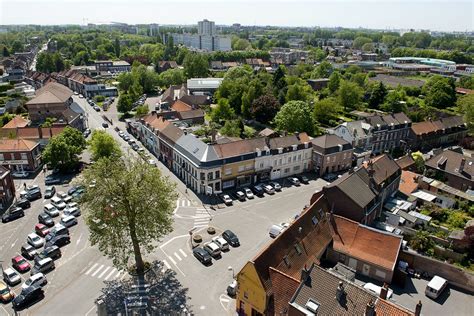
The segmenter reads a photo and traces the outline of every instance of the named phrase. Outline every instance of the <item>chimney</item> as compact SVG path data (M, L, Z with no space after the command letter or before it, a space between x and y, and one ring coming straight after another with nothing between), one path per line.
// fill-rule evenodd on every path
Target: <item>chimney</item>
M375 305L372 299L367 303L366 307L365 316L375 316Z
M343 300L345 295L345 291L343 286L343 282L341 281L340 281L338 286L336 290L336 299L340 304Z
M416 306L415 311L415 316L420 316L421 314L422 304L420 299Z
M381 288L380 294L380 298L386 300L387 298L388 290L388 286L385 282L384 284Z
M466 161L467 160L463 157L461 160L460 166L459 168L459 172L462 173L463 173Z
M301 272L301 277L300 281L304 283L307 279L309 275L310 271L311 270L307 269L307 265L305 263L304 267Z

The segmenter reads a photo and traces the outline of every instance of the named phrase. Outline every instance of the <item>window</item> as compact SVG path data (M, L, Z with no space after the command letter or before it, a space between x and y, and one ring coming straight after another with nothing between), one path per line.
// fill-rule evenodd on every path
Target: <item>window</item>
M326 160L329 164L330 160L330 157L328 157L330 156L326 157Z
M277 160L274 160L273 162L273 166L277 166Z
M252 165L254 164L247 164L245 167L246 170L252 170L254 166Z
M298 164L297 166L295 166L293 167L293 171L299 171L300 167Z
M313 215L312 220L313 225L315 225L319 222L316 216L314 216Z
M301 161L301 154L299 154L298 157L298 161Z
M208 181L209 180L213 180L213 173L211 172L207 174Z
M296 160L296 155L294 155L293 158L293 162L297 161Z
M290 172L290 168L285 168L284 171L285 174Z
M242 165L238 167L238 171L239 173L244 171L245 170L245 166Z
M200 174L200 180L205 180L205 174L206 173L202 172Z
M231 168L227 168L226 170L225 168L225 175L229 175L232 174L232 169Z
M302 253L300 245L297 243L294 245L295 250L299 256Z
M248 299L248 292L244 291L244 298L247 299Z
M3 161L4 159L4 154L2 153L0 153L0 161Z
M287 267L291 267L290 260L289 262L288 256L284 256L286 257L283 257L283 260L285 264Z
M220 171L215 171L215 178L218 179L220 178Z
M259 168L263 169L264 163L262 162L260 162Z

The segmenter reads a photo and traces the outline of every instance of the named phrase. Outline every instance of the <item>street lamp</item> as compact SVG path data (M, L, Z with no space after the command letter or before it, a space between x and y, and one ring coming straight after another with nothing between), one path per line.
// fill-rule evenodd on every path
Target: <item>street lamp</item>
M232 275L233 279L235 279L235 275L234 270L232 266L228 266L228 271L232 271Z

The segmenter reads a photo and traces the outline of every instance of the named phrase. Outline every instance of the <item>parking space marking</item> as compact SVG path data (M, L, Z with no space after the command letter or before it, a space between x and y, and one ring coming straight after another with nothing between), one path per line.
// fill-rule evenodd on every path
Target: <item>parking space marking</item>
M101 271L104 266L105 265L101 265L91 276L93 277L100 271Z
M182 260L180 256L175 252L174 255L180 262Z
M114 278L117 278L121 275L122 271L123 270L119 270L115 276Z
M102 279L103 274L104 276L105 274L111 267L106 267L106 269L102 271L100 275L98 275L99 280L101 277Z
M106 276L104 280L107 281L112 275L113 274L118 271L117 270L116 268L112 268L112 269L108 275Z
M187 257L187 254L181 249L179 249L179 252L185 257Z
M166 260L163 260L164 265L168 268L166 269L171 269L171 267Z
M176 265L176 261L170 256L168 256L168 258L172 263Z
M85 274L85 275L89 275L89 273L91 273L94 268L99 264L97 263L95 263Z

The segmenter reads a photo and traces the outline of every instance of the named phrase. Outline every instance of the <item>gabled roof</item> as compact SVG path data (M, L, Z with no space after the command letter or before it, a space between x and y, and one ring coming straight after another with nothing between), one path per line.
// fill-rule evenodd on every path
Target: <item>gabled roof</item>
M25 127L28 125L29 121L18 115L15 116L15 117L2 127L2 128L6 129L10 129L21 128Z
M195 109L197 110L192 110L180 112L178 114L179 119L182 120L187 120L191 119L204 118L205 114L203 110L201 109Z
M348 150L352 148L352 146L350 143L336 135L332 134L328 134L312 139L311 141L313 145L320 148L324 150L342 147L342 150Z
M184 135L184 133L181 129L177 127L173 124L168 124L161 132L160 136L163 137L172 142L173 143L169 145L174 145L177 141L178 139Z
M413 158L410 154L408 154L396 160L395 161L399 167L403 170L404 169L406 169L414 165L415 163L414 159Z
M412 132L416 135L421 135L425 134L438 132L442 132L446 129L449 129L455 127L465 127L465 123L462 116L450 116L434 121L430 120L416 123L413 123L411 128Z
M287 136L277 137L269 139L269 141L268 141L270 149L274 149L291 147L293 145L300 145L301 143L297 136L295 135L289 135Z
M37 142L23 139L19 138L21 139L1 139L0 142L0 151L5 152L26 151L30 151L35 148L38 144Z
M376 265L389 271L393 271L396 264L402 241L402 237L374 229L343 217L334 214L332 222L333 233L333 249L338 252L343 253L349 256L363 261L372 264Z
M206 104L208 101L208 97L205 95L189 95L185 94L179 99L187 104L194 106L198 106Z
M227 143L213 145L215 151L220 158L228 158L250 153L254 153L257 148L262 149L266 146L266 138L254 138L252 139L248 139L235 141Z
M286 314L285 312L288 308L288 303L291 299L298 288L300 283L299 279L294 278L287 275L272 267L269 268L270 274L270 279L274 293L274 315L282 315Z
M143 120L153 128L159 131L161 131L169 125L170 125L170 122L169 121L164 119L162 116L157 116L156 114L152 113L151 113L142 118L144 119Z
M457 152L448 149L434 156L425 163L425 165L435 169L443 170L444 171L457 176L474 181L474 158L465 156ZM461 173L461 163L464 158L464 167Z
M399 187L399 191L406 195L406 196L410 196L411 194L412 193L418 189L418 183L416 179L419 175L413 172L403 170L401 176L400 184Z
M73 93L70 89L63 85L58 83L53 82L47 84L40 89L36 91L36 97L26 103L26 105L32 104L53 103L64 103L71 97Z
M187 157L192 161L197 164L201 162L208 162L220 159L214 150L213 146L208 145L193 135L191 134L186 134L179 138L176 142L177 147L184 150L180 152Z
M377 185L381 184L391 177L393 175L399 172L400 168L395 162L395 161L385 154L376 157L371 160L372 164L372 167L374 171L374 180ZM369 169L366 163L365 167Z
M193 109L191 105L187 104L184 102L180 100L176 100L171 107L171 109L177 112L180 112L189 111Z

